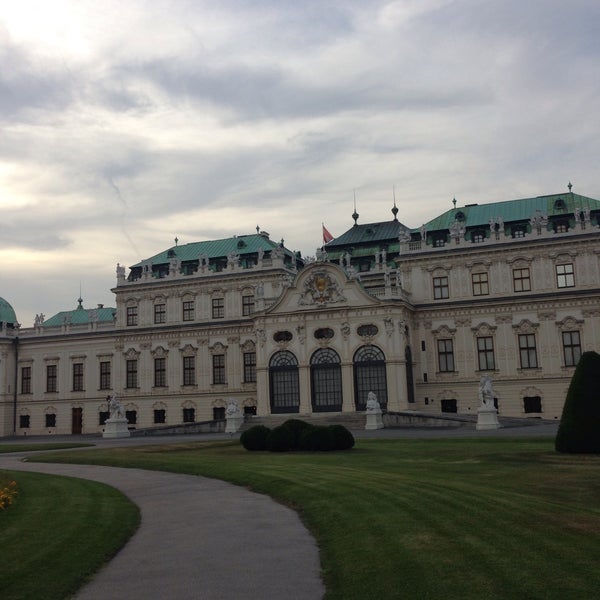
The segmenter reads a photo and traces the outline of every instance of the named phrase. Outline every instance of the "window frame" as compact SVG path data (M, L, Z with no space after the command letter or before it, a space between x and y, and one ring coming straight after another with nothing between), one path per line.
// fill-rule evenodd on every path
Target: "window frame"
M536 337L534 333L518 334L518 342L520 365L520 369L535 369L539 368L539 364L537 354Z
M489 276L488 272L485 271L481 272L477 272L471 274L473 296L485 296L489 295Z
M250 352L244 352L243 355L243 383L256 383L257 380L256 375L256 354L255 350Z
M21 394L32 394L32 389L31 385L32 381L32 366L21 366Z
M138 326L138 308L137 304L132 306L126 306L126 326Z
M111 389L111 361L99 361L99 390L107 390Z
M182 320L186 322L193 321L195 320L195 302L192 300L186 300L182 302Z
M138 359L126 359L126 389L138 389Z
M564 366L567 367L575 367L578 363L581 356L581 336L579 330L572 330L570 331L563 331L561 336L563 348ZM578 340L574 341L573 337L576 336Z
M55 363L54 365L46 365L46 393L58 393L58 367Z
M255 299L254 295L247 294L242 296L242 316L249 316L254 313L255 303Z
M573 263L563 263L555 265L555 270L557 281L557 288L561 289L575 287L574 272L574 267ZM570 267L570 271L566 270ZM559 272L560 269L564 272Z
M433 295L435 300L444 299L449 299L449 280L447 274L442 276L433 276Z
M491 371L495 370L495 357L493 341L493 336L477 336L477 345L478 363L479 371Z
M438 361L438 373L450 373L456 371L454 358L453 339L451 338L441 338L437 339Z
M225 317L225 299L222 297L218 298L212 298L212 319L221 319Z
M159 388L167 387L167 376L166 357L154 357L154 387L161 387Z
M531 273L529 267L521 267L517 268L513 268L512 272L513 278L513 291L516 293L526 292L531 291Z
M227 383L226 378L226 373L225 354L212 354L212 381L213 385L222 385Z
M183 386L192 386L196 384L196 365L195 361L196 357L193 355L189 356L182 356L183 382Z
M154 324L166 324L166 303L158 303L154 305Z

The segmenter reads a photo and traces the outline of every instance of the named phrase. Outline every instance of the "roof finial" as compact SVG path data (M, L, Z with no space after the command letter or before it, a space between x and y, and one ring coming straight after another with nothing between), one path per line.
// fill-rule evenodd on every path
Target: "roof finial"
M257 223L256 230L257 234L260 232L260 228L258 224Z
M355 223L354 222L355 227L357 225L357 221L359 217L359 214L357 213L356 206L356 194L355 190L353 190L354 196L354 213L353 211L352 217Z
M571 182L569 180L568 186L567 186L569 190L570 193L572 189L572 187L573 187Z
M392 212L394 217L394 221L397 221L397 217L398 209L396 205L395 190L395 185L393 185L393 200L394 204L393 205Z
M455 209L456 207L457 201L455 197L454 196L452 203L453 201L453 205Z
M79 293L79 297L77 301L78 303L78 309L82 309L83 308L82 306L83 300L81 296L82 296L81 281L79 285L80 288Z

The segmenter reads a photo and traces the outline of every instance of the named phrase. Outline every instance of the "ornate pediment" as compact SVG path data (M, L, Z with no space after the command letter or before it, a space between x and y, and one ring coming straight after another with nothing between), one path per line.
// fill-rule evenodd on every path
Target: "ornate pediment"
M337 281L325 270L316 270L304 282L299 303L302 305L325 305L340 302L345 302L346 300Z

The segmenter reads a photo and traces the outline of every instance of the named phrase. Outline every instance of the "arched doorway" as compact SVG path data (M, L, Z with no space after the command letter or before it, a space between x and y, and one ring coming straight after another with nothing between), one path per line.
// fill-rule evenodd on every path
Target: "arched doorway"
M367 396L370 391L375 393L382 409L387 407L387 382L385 356L382 350L375 346L361 346L354 354L353 362L355 397L355 402L356 410L361 411L366 409Z
M275 414L280 413L298 413L300 401L299 387L298 364L297 360L294 354L288 351L281 351L274 354L271 358L269 365L269 384L271 413Z
M312 356L310 361L311 377L311 386L312 408L313 412L336 412L342 410L342 394L341 363L339 355L332 349L326 348L317 350Z

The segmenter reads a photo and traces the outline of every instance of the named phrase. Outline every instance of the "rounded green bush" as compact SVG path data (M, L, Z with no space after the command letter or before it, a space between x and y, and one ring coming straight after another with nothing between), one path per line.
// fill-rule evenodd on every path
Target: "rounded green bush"
M333 437L334 447L335 450L346 450L351 448L354 446L355 442L354 438L352 434L345 426L338 424L334 425L330 425L330 429Z
M291 428L290 428L285 425L281 425L272 429L267 437L266 442L267 449L272 452L285 452L293 449L295 436Z
M308 423L299 419L289 419L282 424L289 428L292 432L294 436L293 444L291 449L298 449L300 445L300 439L302 434L306 429L312 426Z
M311 426L304 430L300 438L300 449L308 451L329 451L334 449L334 441L332 432L329 426Z
M240 441L244 448L250 451L257 451L266 450L267 447L266 442L268 436L271 430L267 427L263 425L256 425L243 432L240 437Z

